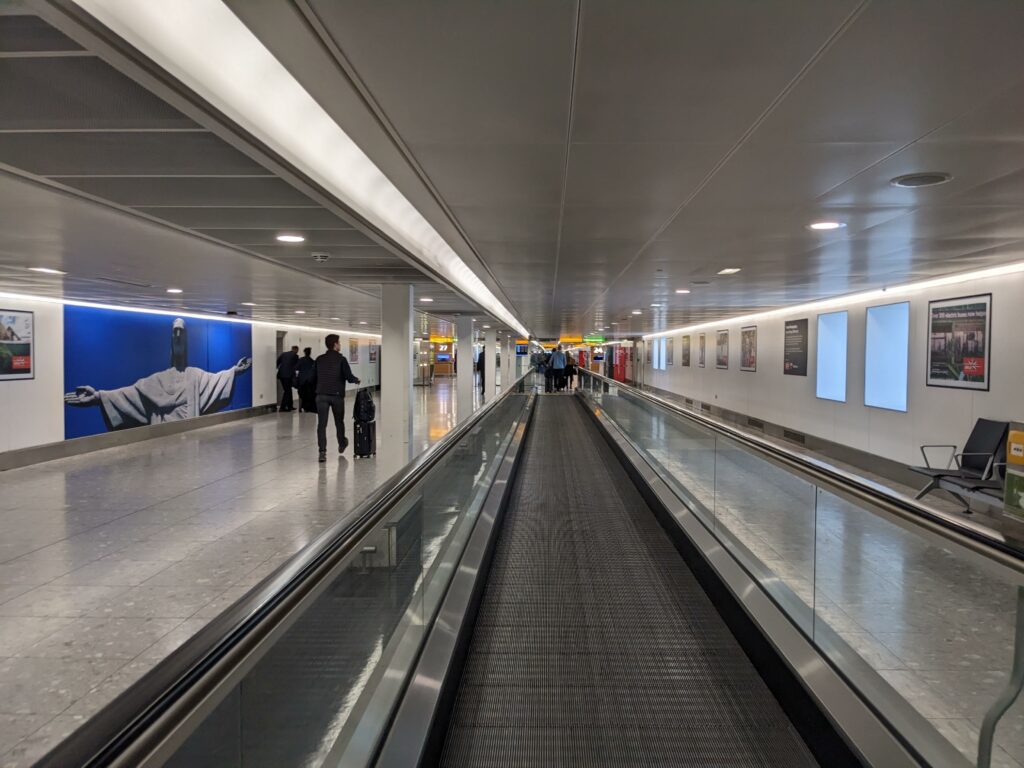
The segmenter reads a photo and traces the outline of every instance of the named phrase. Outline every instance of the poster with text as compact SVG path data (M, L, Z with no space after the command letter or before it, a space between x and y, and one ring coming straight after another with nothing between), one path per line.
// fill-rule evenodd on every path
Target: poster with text
M665 365L674 365L674 353L675 339L672 337L667 337L667 344L665 354Z
M358 340L354 338L350 338L349 343L349 353L348 360L350 364L355 364L359 362L359 344Z
M378 345L372 344L369 347L369 359L368 357L370 363L376 363L378 358Z
M702 333L698 335L698 368L705 368L706 362L706 335Z
M252 405L252 330L248 324L84 307L64 306L64 373L65 437L69 439L111 431L182 420Z
M716 332L716 369L728 369L729 357L729 334L728 330L720 330Z
M680 363L681 367L690 367L691 341L691 337L688 335L683 335L680 340L681 349L680 350Z
M33 335L34 313L30 311L22 311L6 309L0 309L0 381L34 379L34 346Z
M929 302L928 318L929 338L927 369L927 385L935 386L988 391L990 383L990 345L992 300L990 294Z
M784 375L807 376L808 352L809 346L808 327L809 319L799 319L795 320L786 320L784 328Z
M741 328L741 347L740 370L750 372L756 372L757 366L757 326L749 326Z

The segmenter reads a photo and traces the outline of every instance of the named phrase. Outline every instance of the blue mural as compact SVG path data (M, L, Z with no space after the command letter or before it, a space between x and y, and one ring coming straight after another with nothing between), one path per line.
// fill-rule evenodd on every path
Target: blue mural
M64 306L65 439L152 424L175 421L226 410L250 407L252 403L251 367L252 359L251 327L246 324L74 306Z

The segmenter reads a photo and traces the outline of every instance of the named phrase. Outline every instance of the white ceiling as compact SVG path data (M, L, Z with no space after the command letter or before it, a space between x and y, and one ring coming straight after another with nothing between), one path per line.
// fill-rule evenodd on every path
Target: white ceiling
M656 0L444 0L225 0L485 280L540 337L584 333L616 321L619 333L638 333L1024 258L1024 26L1024 3L1014 0L810 0L679 2ZM52 291L105 302L168 302L163 287L180 282L183 302L221 312L250 299L275 320L286 319L302 296L313 317L337 317L339 304L356 308L376 328L380 282L411 282L436 316L475 312L471 305L368 238L344 219L32 15L0 16L0 163L9 166L0 181L0 289ZM946 171L955 178L944 186L913 191L889 186L891 177L915 171ZM32 260L72 272L61 285L24 271ZM309 238L302 246L281 246L272 236L296 228ZM846 229L814 234L805 225L819 219L841 219ZM726 266L743 268L735 277L715 274ZM312 260L313 251L331 254L322 265Z
M312 200L200 124L193 121L21 6L0 12L0 290L105 303L226 312L268 320L379 332L380 283L412 283L417 307L430 310L432 316L417 323L445 335L452 330L447 314L482 314L463 298L367 237L341 216ZM307 240L299 245L281 245L274 236L284 231L302 233ZM30 273L31 265L68 271L65 278ZM180 296L167 295L166 287L182 288ZM314 261L313 253L327 254L325 261Z
M530 327L540 336L585 332L616 320L620 332L642 332L1024 258L1024 4L1018 0L885 0L665 2L661 0L518 0L514 2L374 0L295 0L309 22L306 38L292 35L289 43L316 46L315 31L357 80ZM949 171L955 179L942 187L912 191L889 186L891 177L915 171ZM274 2L226 0L255 31ZM831 233L810 232L807 223L838 218L847 228ZM743 268L735 277L717 276L722 267ZM287 46L276 40L276 52L287 59Z

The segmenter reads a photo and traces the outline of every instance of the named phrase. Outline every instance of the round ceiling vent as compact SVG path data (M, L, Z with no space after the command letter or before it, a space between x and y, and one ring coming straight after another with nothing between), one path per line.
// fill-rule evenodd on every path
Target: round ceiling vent
M318 263L324 263L330 258L330 254L322 252L314 252L312 255L313 260Z
M952 178L952 174L941 172L921 172L898 176L892 179L890 183L894 186L906 188L917 188L934 186L949 182Z

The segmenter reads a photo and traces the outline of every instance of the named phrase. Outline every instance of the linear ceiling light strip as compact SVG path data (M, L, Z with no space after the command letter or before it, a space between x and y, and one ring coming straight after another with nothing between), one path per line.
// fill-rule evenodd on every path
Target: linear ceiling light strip
M27 301L129 312L167 316L219 321L253 326L310 331L337 333L344 335L371 338L381 338L381 334L333 328L310 326L249 319L188 311L180 311L98 303L94 302L0 291L0 299L15 301Z
M949 285L953 285L973 280L999 277L1024 272L1024 261L970 272L954 274L922 281L887 287L791 306L744 315L726 318L643 335L643 339L649 339L701 330L706 330L730 324L735 324L786 316L798 313L838 309L877 300L889 299Z
M497 298L422 215L222 0L176 0L172 5L134 0L74 0L75 3L342 201L499 320L526 336L528 330Z

